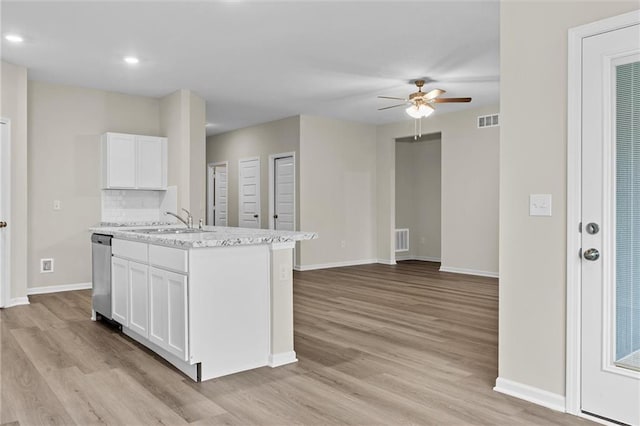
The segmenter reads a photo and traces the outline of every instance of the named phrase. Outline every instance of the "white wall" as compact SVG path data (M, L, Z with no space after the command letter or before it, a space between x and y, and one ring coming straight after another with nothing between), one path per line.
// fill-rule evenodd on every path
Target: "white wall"
M638 9L638 2L591 1L555 2L524 1L520 2L501 2L501 107L500 162L500 287L499 376L503 378L563 396L565 392L566 264L566 233L567 33L569 28ZM553 217L528 217L528 196L532 193L548 193L553 195Z
M499 128L477 129L477 116L498 112L500 106L496 105L452 113L438 113L422 121L423 134L441 132L442 207L441 216L442 229L441 254L442 267L490 275L498 275L498 256ZM413 135L413 121L406 121L377 127L378 182L377 186L378 208L378 259L393 260L393 230L395 226L395 211L389 211L389 206L395 206L395 139Z
M300 266L308 268L320 265L373 261L377 260L376 195L376 126L326 118L302 115L300 121L300 230L319 232L319 239L301 242L298 259Z
M397 261L403 258L424 260L439 261L441 256L441 138L437 138L418 142L396 142L396 184L395 201L396 213L395 228L409 228L410 240L409 252L396 252Z
M159 135L159 103L157 99L35 81L28 81L28 121L29 125L28 162L29 235L28 240L28 287L83 283L91 282L91 256L89 227L96 225L101 220L100 175L100 135L107 131L138 134ZM40 274L39 262L41 258L54 258L55 272ZM58 211L53 210L53 200L60 200L62 209Z
M0 68L0 92L1 96L0 111L0 117L11 119L11 220L8 224L11 228L11 257L10 261L11 273L10 283L11 287L11 298L21 298L27 296L27 242L28 226L27 169L27 137L28 133L27 104L27 68L15 65L2 61Z
M210 163L228 161L228 226L238 226L238 161L243 158L260 157L261 185L261 203L260 214L261 228L268 229L269 225L268 209L269 201L268 175L269 171L268 161L269 155L290 152L296 153L296 221L299 230L300 193L299 176L300 165L299 158L300 116L295 116L207 137L207 145L206 162Z

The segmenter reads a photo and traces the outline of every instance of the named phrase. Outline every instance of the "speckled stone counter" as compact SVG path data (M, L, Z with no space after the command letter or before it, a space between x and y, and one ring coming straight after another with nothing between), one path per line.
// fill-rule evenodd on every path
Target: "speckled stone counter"
M314 239L318 237L316 233L308 232L276 231L272 230L228 227L206 226L200 232L181 234L165 234L159 233L151 234L144 232L148 229L184 229L184 226L177 226L172 226L131 227L121 226L99 226L90 228L91 232L111 235L116 238L187 249L194 248L247 245L282 243Z

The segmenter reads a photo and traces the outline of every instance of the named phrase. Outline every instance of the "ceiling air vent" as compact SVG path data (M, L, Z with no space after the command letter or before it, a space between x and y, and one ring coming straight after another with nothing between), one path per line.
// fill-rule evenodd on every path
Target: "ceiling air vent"
M499 114L491 114L493 115L480 116L478 117L477 126L479 128L494 127L499 126Z

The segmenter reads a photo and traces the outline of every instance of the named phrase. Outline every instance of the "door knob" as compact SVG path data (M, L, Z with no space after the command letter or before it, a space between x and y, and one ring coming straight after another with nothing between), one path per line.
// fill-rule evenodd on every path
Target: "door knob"
M0 228L4 228L7 227L7 223L4 221L0 221Z
M277 219L278 217L277 213L276 215L275 213L273 216L274 219Z
M583 257L587 260L591 261L595 261L599 259L600 255L599 251L598 250L594 248L590 248L583 253Z
M598 224L592 222L586 225L586 232L589 234L594 235L598 233L600 229Z
M258 214L254 214L253 216L254 218L258 218L260 216Z

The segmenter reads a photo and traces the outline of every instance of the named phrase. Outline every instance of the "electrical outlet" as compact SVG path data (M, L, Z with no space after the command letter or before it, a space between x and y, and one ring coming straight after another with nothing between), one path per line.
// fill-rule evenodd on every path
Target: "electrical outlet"
M345 240L341 240L341 248L345 248L346 246L346 242Z
M425 241L425 237L420 237L420 242L421 244L425 244L426 240Z
M59 200L53 200L53 210L61 210L61 201Z
M287 280L289 277L289 270L287 267L287 265L281 265L280 268L279 279L282 280Z
M40 259L40 273L52 273L54 270L54 260L50 258L51 259Z

